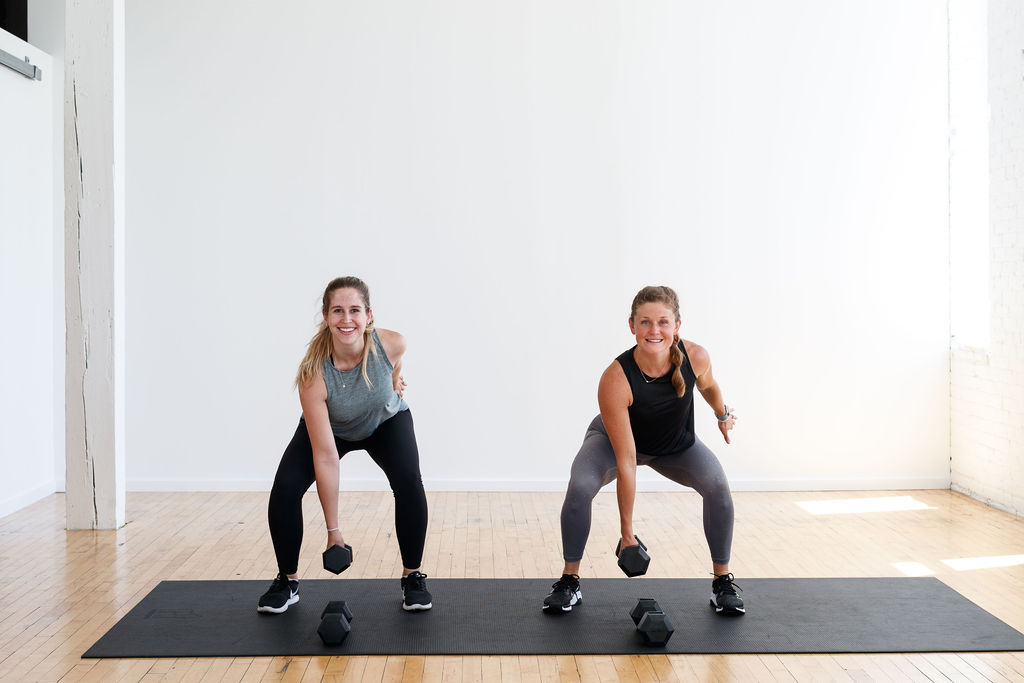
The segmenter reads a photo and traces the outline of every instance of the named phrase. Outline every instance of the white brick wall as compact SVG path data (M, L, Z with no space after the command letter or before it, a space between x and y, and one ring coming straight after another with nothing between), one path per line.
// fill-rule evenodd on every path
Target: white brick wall
M989 203L991 327L991 340L989 349L953 348L951 368L951 472L953 488L1019 515L1024 515L1024 3L1019 0L989 0L988 90L991 113L989 130L990 170Z

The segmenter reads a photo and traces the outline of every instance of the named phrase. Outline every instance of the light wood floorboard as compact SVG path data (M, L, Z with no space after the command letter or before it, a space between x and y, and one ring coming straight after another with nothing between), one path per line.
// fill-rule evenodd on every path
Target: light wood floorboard
M63 495L54 495L0 520L0 572L11 579L0 589L0 681L101 682L428 681L1024 681L1024 652L849 655L700 655L441 657L291 657L106 660L84 660L79 656L162 580L209 579L271 579L276 571L266 520L267 493L133 493L128 496L128 523L118 531L65 531ZM741 586L744 577L852 577L903 576L908 562L927 571L1012 626L1024 632L1024 564L959 568L953 560L1024 555L1024 521L951 491L922 491L735 493L736 525L732 567ZM555 493L432 492L424 571L435 578L556 578L561 570L558 516L563 495ZM694 492L641 493L634 524L655 555L650 577L708 577L709 569L701 521L701 500ZM346 539L360 551L348 578L395 578L402 564L393 532L393 498L389 492L346 492L340 496ZM605 492L595 499L593 529L581 570L583 577L619 577L610 553L618 535L615 494ZM299 568L305 578L331 578L320 566L322 524L315 495L305 497L306 537ZM864 502L867 498L912 504L901 510L845 513L842 501ZM833 510L813 515L800 503L831 502Z

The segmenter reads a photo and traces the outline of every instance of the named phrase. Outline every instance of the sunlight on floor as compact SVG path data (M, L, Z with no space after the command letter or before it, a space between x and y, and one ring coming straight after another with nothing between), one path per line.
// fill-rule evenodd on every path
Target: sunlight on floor
M1007 555L1002 556L963 558L944 560L942 562L953 569L958 571L1016 566L1024 564L1024 555Z
M936 573L923 564L916 562L894 562L892 565L908 576L915 577L930 576Z
M873 512L887 512L936 509L909 496L889 496L887 497L843 499L797 502L797 504L811 514L815 515L838 514L851 514Z

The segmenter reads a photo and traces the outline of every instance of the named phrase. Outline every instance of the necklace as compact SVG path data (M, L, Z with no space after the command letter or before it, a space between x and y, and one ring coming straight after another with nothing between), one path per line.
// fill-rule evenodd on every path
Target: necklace
M347 381L348 381L345 377L344 373L349 372L358 368L362 361L356 364L353 368L343 369L338 368L336 364L333 355L331 355L330 358L331 363L335 370L341 373L342 379L342 388L347 388Z
M638 371L640 371L645 383L650 384L660 378L658 377L649 377L643 370L639 368L639 364L637 364Z
M654 382L661 377L660 376L652 377L648 375L641 369L638 361L637 360L636 352L634 349L633 358L634 362L637 368L640 372L646 384L649 384ZM668 368L666 372L671 371L672 367L670 359Z

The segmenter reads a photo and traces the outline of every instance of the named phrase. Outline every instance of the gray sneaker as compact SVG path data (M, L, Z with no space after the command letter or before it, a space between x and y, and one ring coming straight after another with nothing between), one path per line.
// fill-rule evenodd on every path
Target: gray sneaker
M552 590L544 600L542 609L546 611L562 611L567 612L572 610L574 605L582 601L582 597L578 575L563 574L552 586Z
M733 615L746 613L743 601L738 595L736 591L739 587L734 582L734 575L730 573L715 577L712 586L712 595L710 599L710 605L715 609L716 613Z

